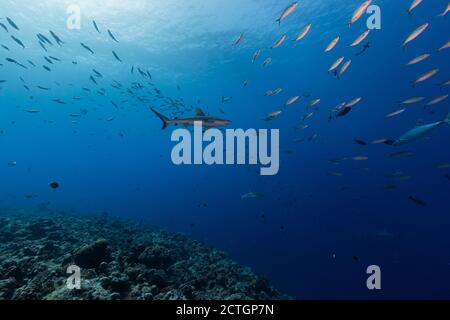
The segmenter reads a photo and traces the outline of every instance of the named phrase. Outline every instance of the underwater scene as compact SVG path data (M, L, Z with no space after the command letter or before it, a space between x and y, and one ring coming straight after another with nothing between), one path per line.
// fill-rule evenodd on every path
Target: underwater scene
M444 0L100 0L0 0L0 300L183 300L450 299L450 63L450 2Z

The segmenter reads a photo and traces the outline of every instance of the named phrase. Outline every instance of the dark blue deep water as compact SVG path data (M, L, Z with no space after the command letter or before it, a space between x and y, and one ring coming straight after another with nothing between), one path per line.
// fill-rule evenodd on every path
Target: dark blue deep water
M398 147L370 142L381 139L394 139L418 125L442 121L450 111L448 99L432 106L425 106L430 100L448 94L450 86L438 87L449 79L449 49L438 51L449 39L450 16L438 17L446 8L448 0L425 0L409 15L410 0L373 0L381 10L381 30L372 30L366 40L354 49L347 46L366 29L367 14L349 28L347 22L363 0L305 0L278 26L276 21L290 0L146 0L75 1L61 0L23 1L1 0L0 21L8 30L0 29L0 62L0 107L0 207L18 208L50 203L51 207L82 212L105 212L144 221L175 232L182 232L225 251L235 260L268 277L277 289L298 299L393 298L450 298L450 177L450 126L443 125L422 139ZM170 135L174 127L161 131L161 123L149 109L155 108L168 116L189 117L198 106L211 115L233 120L231 128L280 128L280 170L277 176L259 176L259 166L176 166L172 164ZM382 270L382 291L368 291L366 267L377 264ZM341 102L363 97L348 115L329 121L330 113ZM69 30L66 26L68 6L77 3L81 9L81 29ZM338 79L326 71L340 55L353 60L348 70ZM410 33L423 23L430 23L426 31L404 48L400 46ZM411 82L436 67L440 73L413 88ZM313 23L310 33L299 42L292 42L307 23ZM432 55L422 62L406 67L407 61L426 52ZM331 52L323 53L325 46L338 35L341 41ZM400 107L398 102L415 97L425 97L422 102ZM281 109L283 114L269 122L263 120L268 113ZM264 197L242 201L241 196L252 191ZM47 52L39 45L38 32L54 44L44 44ZM276 49L269 48L285 33L288 39ZM265 91L283 88L279 95L266 98ZM301 95L299 102L284 108L287 99ZM58 35L65 44L57 45L49 30ZM361 55L355 56L368 41L371 47ZM386 115L400 109L407 111L386 119ZM260 48L261 56L252 64L252 55ZM322 99L316 107L308 107L310 100ZM48 188L51 181L58 181L60 189ZM267 57L274 59L268 67L261 66ZM233 46L241 33L246 36L239 45ZM93 55L81 46L80 42L94 50ZM354 142L355 137L369 144L364 146ZM15 30L6 17L14 21L20 30ZM101 33L96 32L91 20L95 20ZM52 65L43 57L56 57ZM10 35L24 43L24 50ZM222 97L232 97L232 101L222 102ZM303 120L309 112L314 112L313 117ZM26 68L5 59L12 58ZM137 70L151 73L152 79ZM118 43L108 35L110 29ZM113 49L123 62L115 59Z

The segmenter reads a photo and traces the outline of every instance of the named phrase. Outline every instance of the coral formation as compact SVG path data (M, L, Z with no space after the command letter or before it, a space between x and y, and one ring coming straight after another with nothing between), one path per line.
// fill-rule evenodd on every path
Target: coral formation
M200 242L192 240L181 234L170 234L154 227L139 225L136 222L96 215L83 216L48 210L37 212L30 210L0 210L0 299L69 300L91 299L106 300L132 299L137 300L178 300L233 299L279 299L286 298L272 288L267 280L232 261L223 253ZM76 265L81 268L81 289L76 290L69 289L66 284L68 276L66 268L71 265Z

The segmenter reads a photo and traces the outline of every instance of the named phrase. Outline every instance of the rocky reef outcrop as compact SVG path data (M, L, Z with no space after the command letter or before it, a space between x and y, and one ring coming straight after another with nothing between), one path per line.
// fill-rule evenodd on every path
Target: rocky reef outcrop
M85 299L108 300L130 299L139 300L273 299L287 298L271 287L267 279L255 274L249 269L241 266L231 260L223 253L211 247L180 234L171 234L150 226L143 226L134 222L103 216L83 216L48 210L40 212L29 210L0 210L0 299L35 300L80 300ZM70 289L66 283L69 276L66 269L72 265L78 266L81 271L81 289Z

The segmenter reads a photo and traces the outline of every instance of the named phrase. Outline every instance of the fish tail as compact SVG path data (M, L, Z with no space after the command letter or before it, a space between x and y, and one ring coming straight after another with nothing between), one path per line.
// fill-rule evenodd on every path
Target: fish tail
M277 19L276 21L280 27L281 23L281 18Z
M155 113L158 118L160 118L160 119L163 123L163 125L162 130L166 129L170 124L171 122L168 118L163 115L152 108L151 110Z
M450 112L446 117L444 121L446 123L450 125Z

